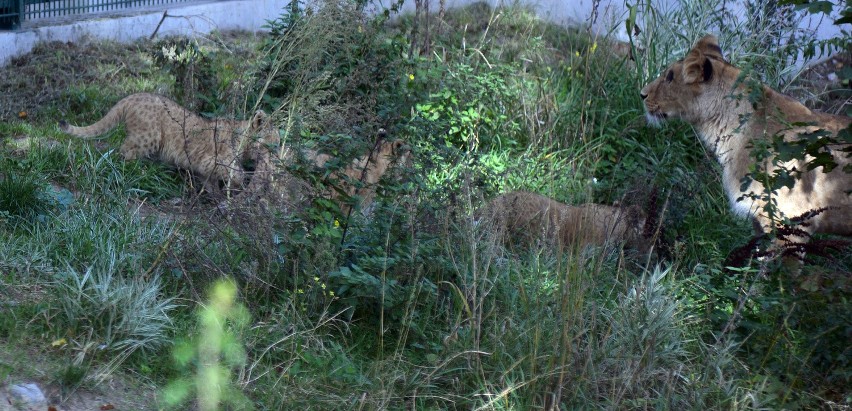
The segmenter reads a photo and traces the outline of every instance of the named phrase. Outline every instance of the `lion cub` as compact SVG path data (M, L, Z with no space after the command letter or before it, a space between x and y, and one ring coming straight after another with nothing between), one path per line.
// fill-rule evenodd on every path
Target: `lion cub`
M477 218L493 225L500 235L505 237L507 242L516 241L529 245L541 240L550 245L558 247L589 246L605 246L622 244L644 253L648 252L650 241L646 241L643 235L645 217L639 206L619 207L590 203L574 206L564 204L538 194L521 191L513 191L493 198L476 212Z
M852 118L812 111L799 102L762 85L758 89L758 101L752 103L747 96L754 92L740 79L742 71L725 61L716 38L708 35L700 39L682 60L677 61L664 71L662 75L643 88L640 92L651 124L671 118L679 118L691 124L704 144L714 153L722 168L723 185L735 214L752 216L763 231L768 232L773 223L772 219L763 212L766 202L763 198L764 186L758 181L752 180L746 183L745 177L756 165L751 153L753 147L761 141L780 134L788 143L804 139L800 134L822 129L836 136L839 131L849 127ZM772 199L777 202L777 209L784 217L793 218L813 210L826 209L807 221L809 225L798 227L809 233L828 233L848 236L852 234L852 175L842 170L850 164L850 160L837 146L828 152L839 166L828 172L821 166L809 171L805 161L793 160L781 164L788 169L798 170L801 174L792 188L785 187L772 193ZM777 169L769 158L765 163L770 168L769 173Z
M139 93L125 97L112 107L104 117L92 125L81 127L71 126L64 120L59 123L60 130L76 137L91 138L104 134L124 122L126 130L126 137L120 149L125 160L152 158L197 173L205 182L205 186L209 188L220 181L236 183L240 187L243 183L246 174L241 165L242 161L266 155L266 144L276 143L277 135L268 123L266 114L259 110L250 120L208 119L189 111L170 99L159 95L144 93Z
M376 185L394 162L407 163L410 152L401 140L389 141L380 132L380 137L370 152L355 159L344 168L329 175L326 180L328 186L320 193L313 193L308 183L285 171L278 171L273 163L267 161L259 164L252 178L252 194L266 193L269 199L287 206L302 207L311 196L320 195L337 201L343 214L348 215L351 210L351 205L341 201L341 194L358 199L358 208L365 213L375 196ZM287 147L282 156L282 162L285 166L301 160L318 169L323 169L335 158L330 155L307 149L297 150Z

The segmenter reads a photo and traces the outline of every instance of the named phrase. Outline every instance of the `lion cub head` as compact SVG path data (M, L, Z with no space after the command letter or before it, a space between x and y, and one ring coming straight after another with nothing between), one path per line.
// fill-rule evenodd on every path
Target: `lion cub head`
M380 138L374 149L369 155L369 160L366 160L367 164L367 170L363 180L365 184L376 184L387 171L391 165L395 162L399 164L407 164L410 152L402 140L389 141L384 138ZM353 162L354 169L359 169L366 158L361 157Z
M724 58L716 37L709 35L700 39L684 59L675 62L663 71L661 75L642 89L640 93L645 105L647 118L650 124L658 125L660 121L675 118L682 119L693 124L701 122L713 106L711 102L718 97L720 93L730 94L731 90L720 77L731 75L731 67Z
M361 211L369 214L369 208L376 194L376 186L392 164L408 164L410 151L402 140L389 141L385 138L384 130L380 130L380 137L371 151L367 154L353 160L351 164L341 171L343 175L338 180L348 197L358 197ZM349 204L341 203L341 210L348 215L350 208ZM332 198L338 198L337 191L332 191Z
M375 196L376 186L394 163L408 164L411 152L402 140L387 140L384 130L380 130L379 137L376 143L369 152L352 160L342 168L331 168L331 164L337 164L334 156L307 148L302 149L285 146L280 163L268 160L260 162L252 178L251 185L247 190L251 194L246 198L258 196L265 197L289 210L298 210L308 206L312 198L325 197L335 201L344 215L348 215L355 204L365 215L369 214L371 204ZM308 166L308 172L317 177L321 176L321 186L313 186L305 176L295 174L287 167L298 164Z

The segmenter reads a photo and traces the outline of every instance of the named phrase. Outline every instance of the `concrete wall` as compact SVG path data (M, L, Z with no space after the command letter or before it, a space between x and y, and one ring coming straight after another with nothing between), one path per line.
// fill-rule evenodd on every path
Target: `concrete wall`
M539 16L559 24L591 26L598 34L605 34L611 32L620 40L627 40L624 23L629 13L624 3L636 4L638 0L519 0L523 3L533 6ZM850 31L852 25L847 24L842 27L833 25L833 19L818 13L818 15L809 15L800 23L800 28L813 32L816 38L820 40L832 38L841 34L841 28ZM515 0L445 0L448 8L467 5L476 2L484 2L494 7L503 4L510 3ZM664 10L679 7L683 0L646 0L641 3L652 3L657 10ZM744 19L746 14L743 4L743 0L727 0L727 6L731 12ZM414 11L414 0L405 0L403 11ZM437 10L437 0L432 0L431 11ZM593 12L597 15L592 20Z
M615 27L615 32L618 37L624 40L626 36L624 22L628 14L625 3L637 4L636 0L526 0L531 4L535 6L540 15L547 16L550 20L561 23L576 24L591 24L591 17L594 10L597 14L594 28L599 31L608 31ZM832 24L834 20L826 18L823 14L806 16L799 27L803 29L813 31L817 39L826 39L834 37L841 33L841 28ZM667 9L679 6L682 0L648 0L659 9ZM744 16L746 12L741 0L731 0L727 2L727 6L735 15ZM494 6L503 0L486 0ZM466 3L470 0L449 0ZM844 29L849 30L851 25L846 25ZM597 2L597 10L593 9Z
M274 19L282 14L288 0L221 0L190 3L177 3L149 9L119 12L111 12L28 22L22 30L15 32L0 32L0 66L7 64L12 57L27 53L40 41L78 41L86 36L125 42L151 36L166 9L170 15L181 17L167 17L157 35L204 33L217 29L221 30L240 29L256 31L268 20ZM533 5L542 17L557 23L590 25L595 4L597 15L593 27L598 33L610 31L614 26L616 38L626 39L623 22L627 14L624 0L519 0ZM834 26L831 20L811 17L804 22L803 26L816 31L817 37L823 39L832 37L840 33L840 27ZM447 7L461 6L480 1L496 6L510 0L446 0ZM654 4L663 7L676 7L678 0L652 0ZM403 11L414 11L414 0L405 0ZM373 4L389 5L393 0L373 0ZM439 0L431 0L433 12L437 10ZM743 12L736 1L730 1L739 13Z
M14 32L0 31L0 66L6 65L12 58L27 53L39 42L52 41L75 42L87 37L126 42L151 36L166 10L170 16L180 17L167 17L158 31L158 36L177 34L197 33L202 34L215 30L226 30L239 29L255 31L260 30L262 25L282 14L288 0L233 0L167 4L163 6L129 11L116 11L27 22L22 29Z

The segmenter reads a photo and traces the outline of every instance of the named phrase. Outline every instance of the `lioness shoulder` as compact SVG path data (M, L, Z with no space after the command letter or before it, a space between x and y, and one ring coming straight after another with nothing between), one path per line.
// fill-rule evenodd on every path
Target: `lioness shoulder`
M802 134L822 130L835 138L839 131L848 128L852 118L813 111L797 101L755 81L743 81L744 73L725 59L715 36L705 36L696 42L684 58L673 63L657 78L640 91L651 124L670 119L682 119L693 126L703 144L711 150L721 165L724 187L734 212L755 218L765 232L777 222L765 212L767 189L757 180L744 178L758 165L750 152L762 141L780 135L786 142L796 142L804 138ZM793 186L780 188L771 193L780 217L793 218L815 210L823 210L800 228L809 233L820 232L852 236L852 176L843 170L851 163L841 148L836 146L825 151L838 166L830 170L820 166L809 170L810 155L803 160L775 161L775 152L763 163L770 174L782 167L801 173Z

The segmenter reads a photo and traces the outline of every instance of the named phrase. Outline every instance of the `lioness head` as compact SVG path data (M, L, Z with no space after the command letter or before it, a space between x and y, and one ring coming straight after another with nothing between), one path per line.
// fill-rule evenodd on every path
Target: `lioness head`
M661 75L642 89L640 95L644 101L648 122L656 126L663 120L671 118L679 118L694 124L702 122L703 116L712 110L707 100L717 97L719 93L730 93L729 86L725 86L726 82L719 81L719 77L734 69L725 60L715 36L707 35L699 40L684 59L675 62L663 71Z

